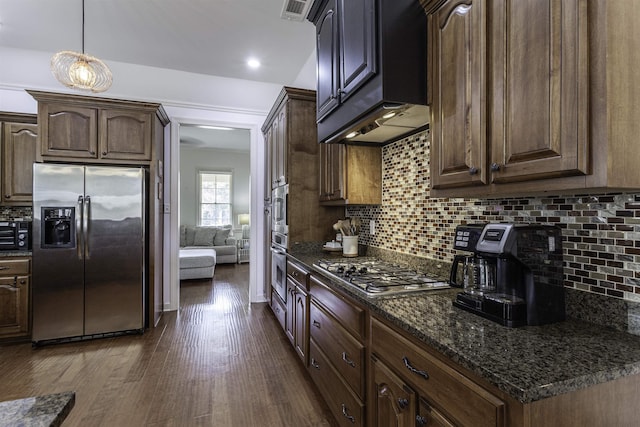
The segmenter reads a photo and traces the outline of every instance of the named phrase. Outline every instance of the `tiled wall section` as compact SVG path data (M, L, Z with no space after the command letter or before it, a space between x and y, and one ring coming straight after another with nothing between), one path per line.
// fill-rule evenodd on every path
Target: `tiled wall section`
M451 262L453 257L452 240L456 225L465 222L532 222L558 225L563 228L565 260L565 283L567 287L629 301L640 301L640 194L602 194L482 200L429 198L429 135L428 131L383 147L383 202L381 206L369 207L349 207L346 214L362 218L364 225L359 243L384 249L442 261ZM376 221L375 235L370 235L367 225L371 219Z
M0 206L0 221L32 220L32 207L22 207L4 206Z

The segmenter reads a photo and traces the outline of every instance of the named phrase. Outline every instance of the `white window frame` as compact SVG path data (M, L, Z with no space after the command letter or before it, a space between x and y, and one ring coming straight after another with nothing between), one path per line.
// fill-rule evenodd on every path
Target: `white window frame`
M229 198L229 207L230 215L229 222L224 224L212 225L215 226L220 226L229 224L233 225L233 210L233 190L234 180L233 171L225 170L198 170L196 179L197 183L197 190L198 194L197 197L198 202L197 209L197 225L202 226L202 176L206 174L215 175L225 175L229 176L230 184L229 189L230 193ZM226 204L225 202L220 204Z

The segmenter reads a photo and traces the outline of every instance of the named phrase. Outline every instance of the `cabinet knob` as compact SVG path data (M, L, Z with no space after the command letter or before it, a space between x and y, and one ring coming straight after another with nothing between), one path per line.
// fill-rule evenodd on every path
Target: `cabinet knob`
M103 151L102 154L102 156L106 156L108 153L105 151Z
M95 155L97 153L94 151L89 151L90 156L91 155Z
M310 364L312 364L310 365L316 369L320 369L320 367L316 360L313 358L311 358Z
M409 406L409 402L408 399L404 398L399 398L398 401L398 405L400 409L404 409L408 407Z
M11 198L11 195L7 194L5 194L5 198L7 199Z
M469 172L470 175L476 175L478 173L478 169L475 167L470 167L468 172Z
M491 164L490 169L493 173L494 172L500 171L501 167L502 166L498 163L495 163L495 162Z
M313 326L320 329L321 328L321 324L317 320L313 320L312 325L313 323Z
M416 418L416 425L420 427L428 425L427 424L427 420L426 418L421 416L422 415L417 415Z

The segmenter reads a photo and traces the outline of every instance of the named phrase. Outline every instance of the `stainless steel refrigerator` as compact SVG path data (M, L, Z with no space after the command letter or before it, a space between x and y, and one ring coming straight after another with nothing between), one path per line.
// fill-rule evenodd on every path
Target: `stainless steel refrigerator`
M132 331L142 332L144 327L145 215L145 169L139 168L72 165L34 163L33 248L32 288L33 292L33 344L52 340L101 336L117 332Z

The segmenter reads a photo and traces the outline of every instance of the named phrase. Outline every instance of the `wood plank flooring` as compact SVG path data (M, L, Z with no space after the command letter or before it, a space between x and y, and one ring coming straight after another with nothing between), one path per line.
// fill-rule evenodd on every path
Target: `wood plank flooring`
M217 265L213 281L186 281L181 283L181 309L177 312L165 313L159 326L141 335L102 339L78 343L61 344L32 349L30 344L17 344L0 347L0 401L72 390L76 392L76 404L63 426L334 426L335 422L266 304L248 304L248 265Z

